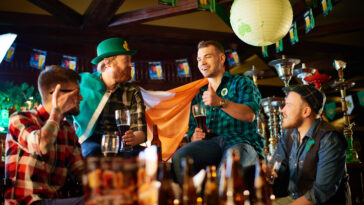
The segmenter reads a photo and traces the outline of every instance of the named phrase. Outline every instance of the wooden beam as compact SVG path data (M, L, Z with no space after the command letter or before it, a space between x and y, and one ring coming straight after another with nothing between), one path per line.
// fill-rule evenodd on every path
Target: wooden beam
M12 12L0 11L0 27L2 26L9 25L22 27L20 26L32 26L53 27L62 28L65 27L69 27L57 18L54 17L49 15L29 14L24 13Z
M58 0L28 0L28 1L45 10L62 21L70 25L76 26L80 26L81 25L82 17L81 15L69 7L62 3Z
M84 28L93 27L98 27L102 28L106 27L110 20L111 20L115 13L120 7L123 4L125 0L92 0L83 17L83 26Z
M142 40L146 40L154 42L158 41L161 42L168 42L172 43L185 42L189 42L193 41L195 44L199 41L209 39L229 43L242 43L234 33L210 31L193 29L177 28L175 27L157 26L141 24L136 25L130 25L122 28L114 27L107 30L107 33L112 33L117 34L121 36L126 36L137 39Z
M160 5L147 8L129 12L123 13L114 17L108 27L111 28L117 27L124 26L128 24L134 24L163 18L189 13L198 10L198 4L196 0L179 0L177 8L170 5Z

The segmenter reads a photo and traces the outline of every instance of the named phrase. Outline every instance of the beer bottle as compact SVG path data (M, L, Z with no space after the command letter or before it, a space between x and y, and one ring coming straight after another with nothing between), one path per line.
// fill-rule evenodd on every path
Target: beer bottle
M196 201L196 205L203 205L203 201L202 197L197 197Z
M162 161L162 157L161 142L159 138L158 132L158 128L156 124L154 124L153 127L153 138L151 142L151 145L155 145L157 147L158 161L160 162Z
M254 181L255 195L255 201L254 205L271 205L271 203L269 187L265 179L263 171L261 170L261 166L259 161L256 161L255 164L255 177Z
M244 205L251 205L250 200L250 194L249 190L246 190L243 192L244 196Z
M161 183L161 185L159 191L159 195L158 204L161 205L173 205L174 201L174 193L172 187L172 183L173 181L171 175L171 163L161 163L160 166L159 176L158 177Z
M243 205L244 203L244 196L243 191L244 193L245 187L242 172L242 170L239 163L240 159L240 154L238 150L233 149L229 149L228 151L227 166L227 170L226 172L228 180L227 185L227 201L230 205L231 203L231 199L233 199L233 203L236 205Z
M226 202L227 193L226 195L227 190L227 186L226 169L226 162L223 162L220 167L220 175L218 191L219 195L219 205L224 205Z
M216 180L216 167L214 166L208 166L206 169L207 178L204 189L204 205L215 205L219 200L218 186Z
M193 182L193 159L188 157L182 159L183 174L182 195L182 204L185 205L192 205L196 204L197 198L197 194L196 189Z

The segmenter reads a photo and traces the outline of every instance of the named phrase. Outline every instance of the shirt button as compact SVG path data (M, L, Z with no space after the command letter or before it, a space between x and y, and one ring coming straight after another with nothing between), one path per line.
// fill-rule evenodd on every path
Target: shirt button
M212 117L211 121L215 120L213 119Z
M212 108L213 112L215 109L216 108Z

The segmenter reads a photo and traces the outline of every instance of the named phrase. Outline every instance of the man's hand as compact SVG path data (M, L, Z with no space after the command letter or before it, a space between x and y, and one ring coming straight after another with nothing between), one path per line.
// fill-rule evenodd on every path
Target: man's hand
M129 130L125 132L124 136L122 136L122 141L126 143L126 144L134 147L135 146L144 142L145 135L141 135L141 131L137 131L135 133L133 130ZM138 134L137 132L138 132L140 133Z
M58 83L52 95L52 102L53 108L59 108L63 114L74 108L77 104L78 102L75 96L76 95L77 95L78 90L76 89L71 92L65 93L61 95L60 96L61 85L59 84Z
M195 128L195 132L194 133L191 137L191 142L192 142L205 139L206 133L202 131L204 130L200 128Z
M221 99L216 93L213 89L209 83L207 91L204 91L203 94L202 99L205 105L212 106L220 106L220 103Z

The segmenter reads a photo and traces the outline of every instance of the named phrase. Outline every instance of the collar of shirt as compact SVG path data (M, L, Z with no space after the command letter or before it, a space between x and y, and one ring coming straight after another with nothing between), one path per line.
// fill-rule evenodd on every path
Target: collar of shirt
M313 123L310 128L302 139L301 144L306 137L310 140L313 140L313 135L316 130L317 126L320 121L320 119L316 119ZM297 128L296 127L292 133L292 135L293 137L298 139L300 136L300 135Z

